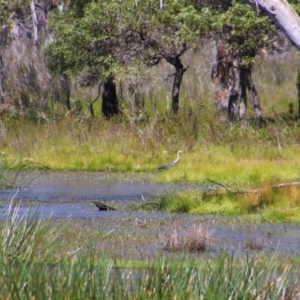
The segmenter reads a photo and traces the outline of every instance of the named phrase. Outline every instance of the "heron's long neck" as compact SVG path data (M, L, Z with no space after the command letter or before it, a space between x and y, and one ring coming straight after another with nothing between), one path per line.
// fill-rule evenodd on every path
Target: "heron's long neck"
M175 161L174 160L175 165L179 160L180 158L180 152L178 152L177 155L177 157Z

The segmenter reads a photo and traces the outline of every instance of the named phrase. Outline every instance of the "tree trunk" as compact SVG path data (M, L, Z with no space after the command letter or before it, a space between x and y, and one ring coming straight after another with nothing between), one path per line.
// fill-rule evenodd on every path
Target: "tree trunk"
M239 59L235 57L234 51L229 50L227 39L228 35L228 32L224 32L221 38L218 42L217 47L217 55L216 62L211 73L211 77L215 85L215 98L214 100L218 110L221 112L223 111L227 111L228 118L231 120L239 119L239 103L241 94L240 83L240 64Z
M258 94L251 76L251 64L247 65L242 65L241 60L233 47L229 47L230 44L231 28L226 26L223 30L221 37L218 42L217 49L216 62L211 73L211 77L215 85L215 102L219 111L227 111L229 120L241 120L246 117L247 97L246 92L247 88L250 92L253 107L255 119L262 119L262 114Z
M181 53L180 55L173 57L171 57L165 56L165 59L171 64L175 67L174 79L173 83L172 92L172 112L177 115L179 108L179 94L184 72L188 69L184 68L180 58Z
M249 91L251 96L251 100L254 111L254 116L257 121L261 121L262 119L262 112L259 98L258 93L256 89L255 85L252 79L251 72L251 67L249 66L246 70L246 85Z
M184 72L186 71L186 68L185 70L180 62L180 67L175 66L176 72L174 78L174 80L172 90L172 110L174 114L178 113L179 107L179 97L180 89Z
M254 9L260 9L266 13L281 29L285 34L297 48L300 52L300 18L298 15L286 0L241 0L244 2L254 7Z
M32 32L34 44L34 46L38 46L39 44L38 24L38 20L37 13L35 5L35 1L33 0L31 0L30 5L31 12L32 18Z
M112 79L108 79L104 84L104 90L102 96L102 112L105 118L109 119L110 118L115 115L119 114L119 109L117 96L116 91L116 86Z
M298 115L297 117L299 121L300 119L300 70L297 75L297 82L296 82L298 97Z
M1 98L4 94L3 85L5 76L4 71L4 65L1 52L0 53L0 100Z
M247 68L243 67L241 67L240 72L240 96L238 108L239 112L239 115L240 119L244 119L246 117L247 99L247 77L248 75Z
M231 84L231 79L229 75L228 68L228 62L227 64L228 54L226 48L223 41L219 40L217 45L217 49L216 62L213 66L211 74L211 78L215 86L214 101L218 111L223 112L228 111L228 105L230 96Z
M228 108L228 114L229 118L231 121L240 119L239 112L239 106L241 95L241 91L240 87L241 85L240 80L240 63L239 59L236 58L231 60L228 67L229 75L230 80L231 78L230 89Z
M63 75L60 79L60 83L62 92L63 94L63 99L66 106L69 111L71 110L71 104L70 99L71 95L70 84L69 78L65 75Z

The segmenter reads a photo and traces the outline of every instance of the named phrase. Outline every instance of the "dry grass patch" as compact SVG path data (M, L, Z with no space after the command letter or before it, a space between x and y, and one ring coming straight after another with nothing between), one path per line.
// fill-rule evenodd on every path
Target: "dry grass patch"
M212 231L210 231L206 228L200 224L194 224L190 227L186 229L181 229L178 225L174 223L173 227L163 236L163 249L169 251L179 251L198 252L202 252L206 251L211 244L212 240Z
M263 240L262 240L255 236L251 237L248 241L247 239L245 246L245 249L252 250L262 250L263 248Z
M264 245L264 240L258 237L256 233L255 232L254 228L251 225L248 230L249 238L246 240L244 248L248 250L258 251L263 249Z

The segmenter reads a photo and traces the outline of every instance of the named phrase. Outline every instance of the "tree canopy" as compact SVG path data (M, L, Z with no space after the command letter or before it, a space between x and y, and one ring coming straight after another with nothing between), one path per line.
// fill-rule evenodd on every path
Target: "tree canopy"
M174 113L178 110L179 92L183 74L189 69L184 64L182 58L188 51L200 45L200 41L207 38L218 40L227 29L226 47L239 58L242 65L252 64L253 59L260 49L269 45L271 41L270 35L275 29L274 23L263 13L237 0L190 0L176 1L166 0L162 1L163 5L158 0L129 0L108 2L103 0L66 0L62 10L60 5L48 12L49 24L49 30L52 34L52 38L43 45L47 66L54 73L65 76L65 78L77 77L83 86L89 86L101 82L121 80L142 70L146 70L163 60L171 64L174 68L174 74L165 74L174 78L172 96ZM9 24L10 13L22 6L32 4L30 0L16 1L0 1L0 24ZM290 0L290 3L299 14L300 5L298 0Z

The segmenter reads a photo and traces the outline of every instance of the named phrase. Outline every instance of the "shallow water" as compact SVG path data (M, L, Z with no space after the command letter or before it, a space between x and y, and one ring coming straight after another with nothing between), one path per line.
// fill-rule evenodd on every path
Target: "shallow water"
M138 201L163 192L196 187L195 185L177 184L163 184L134 180L130 176L118 175L112 178L103 173L75 172L46 172L41 174L33 173L28 176L19 190L4 190L0 191L2 202L0 206L0 219L4 219L9 208L9 199L22 200L18 213L20 217L30 208L30 214L38 213L40 218L50 218L61 220L69 218L80 221L84 220L102 222L108 226L107 231L114 227L112 220L134 220L142 224L146 223L150 220L163 220L172 225L175 221L179 223L182 229L187 228L193 224L200 224L208 229L218 244L217 248L222 248L237 253L256 251L259 249L251 250L251 245L258 245L260 250L281 252L285 254L300 254L300 226L285 224L268 224L252 225L235 222L224 222L223 216L205 215L173 214L158 212L112 211L100 211L93 205L92 200L109 201ZM161 246L154 242L146 250L153 251ZM156 235L159 233L149 231L148 235ZM199 189L205 187L198 185Z
M128 176L120 174L116 174L112 177L105 173L81 172L68 172L65 171L61 172L28 173L22 181L22 187L18 190L14 189L0 190L0 198L11 199L13 196L16 199L26 199L31 200L52 201L50 202L65 200L74 202L84 200L88 201L95 200L119 200L123 201L128 200L139 200L148 195L153 195L163 191L170 191L194 187L196 185L179 184L170 184L154 183L135 179L130 175Z

